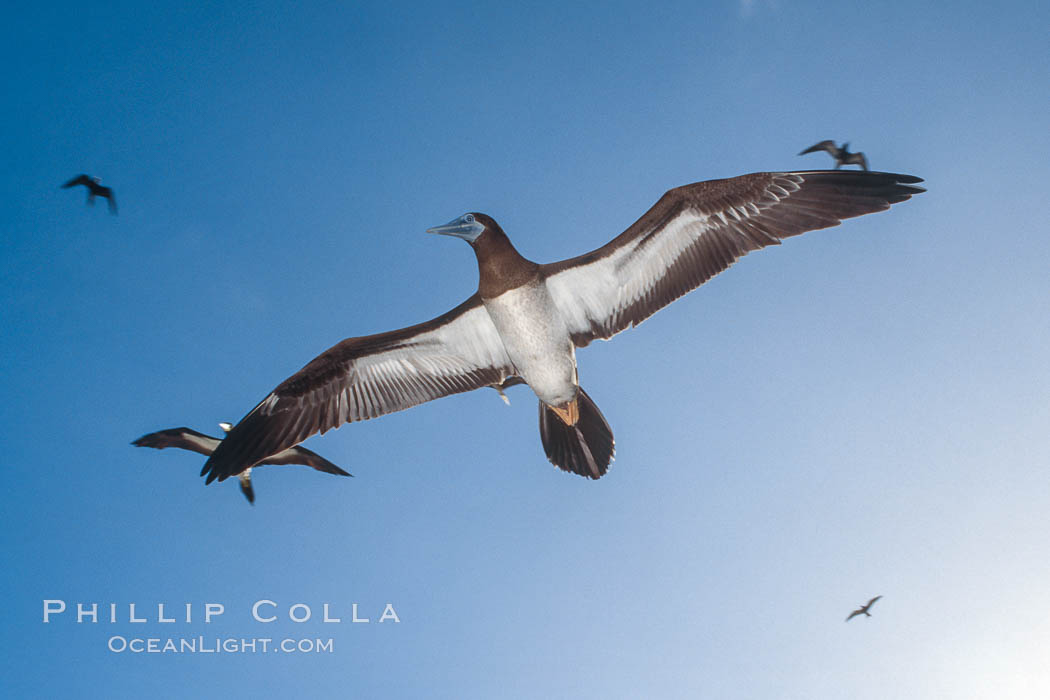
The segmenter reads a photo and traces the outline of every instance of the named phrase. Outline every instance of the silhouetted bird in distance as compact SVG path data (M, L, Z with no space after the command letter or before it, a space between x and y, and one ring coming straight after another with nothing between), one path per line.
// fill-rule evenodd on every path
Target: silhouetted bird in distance
M882 596L880 595L869 600L867 604L863 605L856 610L852 611L845 621L848 622L854 617L860 615L864 615L868 617L871 617L869 610L874 603L879 600Z
M62 188L71 188L78 185L84 185L87 189L87 205L94 205L94 201L95 197L102 197L107 199L109 209L112 214L117 214L117 207L113 191L110 187L101 185L99 178L90 176L86 174L81 174L62 185Z
M827 151L836 161L835 169L839 169L842 165L858 164L865 171L869 170L868 164L865 156L863 152L850 153L848 150L849 142L844 143L841 148L837 147L834 141L830 140L825 140L810 147L800 152L798 155L802 155L822 150Z
M172 447L184 449L210 456L221 442L221 438L215 438L185 427L179 427L160 431L145 435L134 441L133 445L161 449ZM347 476L353 476L312 451L300 446L293 446L258 462L255 467L266 465L304 465L325 473ZM252 467L238 474L241 490L250 503L254 503L254 492L251 480ZM227 434L232 428L232 424L223 422L218 424Z

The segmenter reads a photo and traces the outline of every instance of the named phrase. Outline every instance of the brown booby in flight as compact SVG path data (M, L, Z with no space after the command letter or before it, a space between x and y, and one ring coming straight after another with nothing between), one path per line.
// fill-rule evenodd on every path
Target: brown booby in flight
M539 398L540 432L546 455L557 467L595 480L605 474L614 454L613 432L592 400L579 386L575 350L597 339L607 339L644 319L725 269L744 254L809 230L831 227L848 218L883 210L922 191L915 176L861 171L763 172L672 188L632 226L604 246L580 256L551 264L538 264L521 257L497 222L485 214L470 213L428 231L462 238L474 249L479 269L479 290L457 307L428 322L375 335L346 339L318 356L268 394L232 430L202 468L208 483L235 475L270 455L347 422L366 420L452 394L489 386L498 389L523 380Z
M71 179L60 187L65 188L70 188L79 185L84 185L87 189L87 205L94 205L94 200L96 196L107 199L109 209L112 214L117 214L117 207L114 194L111 188L100 184L100 179L86 174L82 174Z
M856 610L852 611L845 621L848 622L854 617L862 614L868 617L871 617L869 610L874 603L879 600L882 596L880 595L869 600L867 604L865 604Z
M869 171L867 160L863 152L851 153L848 150L849 142L844 143L841 148L837 147L834 141L830 140L825 140L810 147L800 152L798 155L802 155L821 150L827 151L836 161L835 169L839 169L842 165L858 164L865 171Z
M173 447L189 450L208 456L212 454L217 446L222 442L222 438L215 438L185 427L180 427L159 431L145 435L134 441L133 445L161 449ZM310 450L299 446L293 446L258 462L253 466L272 465L304 465L325 473L347 476L352 475ZM252 466L239 473L240 489L250 503L254 503L255 498L251 478ZM233 426L223 421L220 425L224 432L229 433Z

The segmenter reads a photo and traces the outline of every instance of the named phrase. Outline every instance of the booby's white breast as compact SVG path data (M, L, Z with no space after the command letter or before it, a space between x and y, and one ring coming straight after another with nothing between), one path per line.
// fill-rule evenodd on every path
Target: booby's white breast
M494 298L484 300L484 304L502 340L508 356L514 364L517 374L522 377L539 398L549 405L560 406L574 399L577 389L575 351L567 325L556 307L544 282L537 280L528 284L508 291Z

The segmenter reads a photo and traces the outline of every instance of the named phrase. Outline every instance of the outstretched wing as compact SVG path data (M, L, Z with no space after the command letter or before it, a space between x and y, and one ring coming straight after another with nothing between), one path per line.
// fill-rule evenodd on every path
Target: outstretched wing
M316 453L300 446L294 446L263 460L258 465L304 465L325 473L347 476L352 475Z
M84 185L90 187L93 181L91 179L87 174L81 174L66 182L60 187L65 188L70 188L77 185Z
M807 172L757 173L721 180L712 180L672 189L626 231L601 248L578 257L545 266L550 294L569 325L575 345L583 347L595 339L606 339L646 318L723 270L744 254L806 231L834 226L844 219L882 210L925 190L913 185L922 179L908 175L855 171L811 171Z
M866 609L870 608L870 607L883 596L879 595L869 600L867 604L863 607Z
M142 446L162 449L173 447L189 450L208 456L212 454L222 440L209 436L186 427L180 427L159 431L145 435L130 443L136 446Z
M798 155L802 155L822 150L826 151L833 155L837 153L839 149L838 148L833 140L824 140L800 152Z
M201 470L208 482L229 477L316 434L349 422L359 421L398 411L441 397L501 383L516 373L497 332L477 293L455 309L427 323L377 335L347 339L325 352L277 387L234 427Z
M863 611L859 609L851 612L849 616L845 620L846 622L850 621L853 617L860 615Z

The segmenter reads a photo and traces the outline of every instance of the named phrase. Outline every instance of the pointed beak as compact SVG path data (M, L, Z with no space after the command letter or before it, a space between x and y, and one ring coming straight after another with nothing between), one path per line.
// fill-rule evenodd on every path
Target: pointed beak
M427 233L447 235L461 238L472 243L479 237L484 230L484 226L475 220L473 216L469 215L465 215L453 220L444 225L427 229Z

